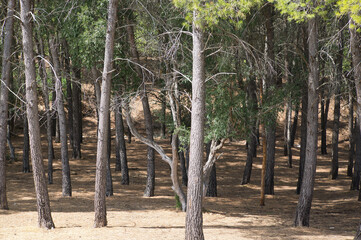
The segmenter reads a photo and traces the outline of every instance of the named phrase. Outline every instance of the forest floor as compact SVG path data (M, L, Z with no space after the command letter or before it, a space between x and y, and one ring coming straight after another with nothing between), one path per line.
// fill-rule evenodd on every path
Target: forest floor
M120 185L120 172L113 172L114 196L107 198L108 226L103 228L93 228L94 215L93 208L96 150L96 123L92 117L85 117L84 122L84 139L82 147L82 160L70 160L73 197L61 197L61 169L59 143L55 143L54 184L48 186L51 203L52 215L56 228L51 230L37 228L37 214L32 173L22 173L22 140L21 129L13 139L16 150L17 161L7 164L7 193L10 211L0 210L0 239L27 239L31 240L74 239L147 239L151 240L166 239L184 239L185 213L175 209L174 193L171 188L169 167L156 155L156 180L155 197L143 197L146 173L146 146L135 139L127 146L127 151L129 164L130 186ZM261 161L260 153L254 162L250 185L240 185L246 158L245 142L228 141L222 150L223 154L217 163L218 198L205 198L203 219L205 239L209 240L214 239L230 240L239 239L338 239L353 239L360 217L361 202L357 202L358 192L349 190L350 178L346 176L347 152L346 130L341 131L339 179L335 180L329 178L331 159L331 151L329 143L327 155L318 154L316 181L309 228L292 227L298 196L295 192L297 181L299 148L294 148L294 159L293 168L288 167L286 158L283 154L282 128L278 130L276 156L275 179L275 195L266 197L266 206L259 206ZM169 140L157 138L169 154L170 152ZM46 167L46 139L44 133L42 138L44 158ZM112 151L112 169L114 169L114 151ZM329 130L328 140L332 139Z

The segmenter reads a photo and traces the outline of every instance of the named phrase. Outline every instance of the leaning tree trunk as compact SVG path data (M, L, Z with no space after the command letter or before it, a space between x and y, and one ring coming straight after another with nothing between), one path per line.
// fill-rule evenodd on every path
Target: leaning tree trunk
M33 14L31 13L29 0L20 0L20 11L21 21L23 50L25 70L26 88L26 96L27 114L29 126L30 146L35 189L37 202L38 218L38 223L40 227L50 229L55 227L51 215L50 204L44 170L41 148L40 128L38 114L38 106L37 89L34 58L33 49L33 37L31 21Z
M206 193L207 198L208 197L217 197L217 184L216 171L216 167L215 163L214 163L211 170L209 178L208 185ZM208 159L210 154L211 146L211 141L206 144L206 159Z
M57 99L56 100L57 103L56 108L58 113L59 119L60 140L61 144L61 151L62 173L62 196L72 196L72 190L70 174L70 168L68 154L67 129L66 131L66 117L64 107L62 87L61 78L59 57L58 56L58 47L54 36L50 41L50 48L54 67L55 87Z
M14 15L15 0L8 0L7 11L7 16L5 24L5 32L2 63L2 72L1 74L2 78L0 93L0 209L8 209L8 205L6 191L6 152L7 132L8 110L8 87L10 83L11 64L10 60L11 56L11 47L12 47Z
M105 48L104 65L102 79L101 98L99 110L99 120L98 135L97 150L96 169L95 192L94 206L95 212L95 216L94 227L103 227L107 225L106 210L106 173L108 160L107 151L107 142L109 131L108 133L110 99L111 85L111 75L113 67L114 37L117 14L117 0L109 0L107 30Z
M309 53L309 64L308 91L307 129L307 135L306 152L304 170L300 194L296 212L295 220L294 222L295 226L309 226L309 220L312 201L316 169L317 151L317 139L318 105L318 96L317 92L319 79L318 48L318 39L317 22L316 17L313 18L308 21L308 31L309 41L308 45Z
M191 240L195 239L204 240L203 228L202 203L202 181L203 145L204 139L205 107L205 67L204 44L204 38L203 33L199 25L196 10L193 13L193 68L192 91L192 103L191 122L190 145L190 159L188 173L188 185L187 206L185 230L185 240Z
M341 87L343 66L343 30L342 32L343 26L343 22L341 19L339 23L338 42L337 41L338 48L338 52L336 58L336 71L335 84L334 89L335 89L334 112L333 132L332 135L332 157L331 178L335 180L338 176L338 153L339 149L338 148L340 121L340 105L341 95L340 97L341 91L340 92Z

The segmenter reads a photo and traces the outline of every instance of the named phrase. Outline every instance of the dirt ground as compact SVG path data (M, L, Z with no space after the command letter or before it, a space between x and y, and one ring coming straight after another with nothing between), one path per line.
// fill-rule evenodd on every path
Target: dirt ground
M70 160L73 194L71 198L61 196L61 170L59 144L55 144L56 152L54 184L48 186L53 218L56 228L51 230L37 228L37 214L32 173L21 173L22 139L20 134L13 139L18 160L7 165L7 180L9 211L0 210L0 239L27 239L31 240L54 239L184 239L185 213L175 209L175 203L169 175L169 167L156 155L156 180L155 197L147 198L143 196L146 173L146 146L134 139L131 144L127 144L130 180L130 186L120 185L120 172L113 172L114 196L107 198L108 227L97 229L93 228L94 215L93 208L96 147L96 126L93 118L85 117L84 142L82 149L83 156L81 160ZM205 238L226 240L241 239L353 239L360 217L361 202L357 201L358 192L349 190L350 178L346 176L347 154L346 132L342 131L340 148L340 169L339 180L330 180L329 176L331 156L330 144L328 148L329 155L319 155L314 196L311 213L310 228L296 228L292 225L298 197L295 192L297 182L299 149L294 147L294 168L288 168L286 159L283 155L282 144L282 134L278 134L275 174L275 195L266 197L266 206L259 206L261 157L255 158L250 185L240 185L246 158L245 142L227 142L223 150L223 155L217 164L218 198L205 198L203 220ZM164 148L170 153L168 141L157 138ZM46 140L43 134L43 153L46 160ZM112 166L114 170L114 153Z

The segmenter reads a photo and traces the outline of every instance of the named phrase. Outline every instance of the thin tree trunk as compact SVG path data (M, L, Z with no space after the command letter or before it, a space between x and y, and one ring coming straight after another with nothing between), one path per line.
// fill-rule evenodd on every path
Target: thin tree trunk
M124 185L129 185L129 177L128 164L126 150L126 145L124 137L124 126L123 121L121 103L121 101L118 97L118 101L117 106L115 112L116 135L116 139L118 147L119 161L119 168L117 168L121 170L121 184Z
M216 167L215 162L212 167L212 169L210 173L209 180L207 185L208 185L206 193L207 198L208 197L217 197L217 186L216 171ZM206 144L206 159L208 160L210 152L211 145L211 141Z
M64 59L64 68L63 70L65 74L66 82L66 98L67 104L68 116L67 127L69 136L70 144L70 145L73 149L73 116L73 109L72 88L72 83L71 85L72 80L71 73L70 60L68 50L67 42L63 38L62 43L62 45L64 53L63 55Z
M246 163L243 176L241 183L243 186L243 184L247 184L250 182L251 174L252 170L253 158L255 154L257 145L257 133L256 126L257 122L255 118L256 117L250 117L249 122L250 120L250 132L248 136L248 141L247 156ZM257 111L257 103L256 86L254 78L250 78L247 89L249 99L248 102L249 107L253 113Z
M352 57L352 64L354 68L353 70L355 82L356 94L356 103L357 108L356 109L358 121L358 127L357 125L359 132L358 137L360 137L361 131L361 78L361 52L360 45L361 39L360 34L361 33L357 32L356 27L351 25L354 25L354 22L351 18L350 29L350 45Z
M165 93L166 95L165 91L162 91L161 96L161 112L162 116L160 117L162 118L161 121L161 136L164 140L166 133L166 100Z
M323 97L321 100L321 154L327 154L327 128L328 114L330 101L329 96L326 96L326 101ZM323 95L322 93L321 96Z
M8 121L7 126L7 143L9 147L10 155L10 160L11 162L15 161L16 158L15 153L15 149L12 143L11 138L11 136L10 125Z
M50 40L50 44L49 44L51 52L54 68L55 86L57 99L56 100L57 103L56 108L58 113L59 119L60 140L61 144L61 151L62 173L62 196L72 196L72 190L70 172L70 168L68 154L67 129L66 131L66 117L64 107L62 87L61 79L60 66L58 54L58 48L55 37Z
M188 185L187 206L185 232L185 240L191 240L195 239L200 240L204 239L203 229L202 202L202 174L203 152L205 112L205 67L204 44L204 38L203 33L197 22L198 21L196 10L193 13L193 72L192 87L192 103L191 122L190 145L190 159L188 173Z
M348 161L347 176L352 177L353 173L352 171L353 167L353 160L355 152L354 147L354 143L355 143L353 134L354 130L354 122L353 124L354 118L353 103L354 103L352 91L352 84L353 83L349 82L348 91L349 89L348 100L348 108L349 112L348 123L348 134L349 142L348 157Z
M29 160L30 150L29 135L29 131L28 122L26 114L24 114L24 121L23 136L24 134L23 141L23 172L26 173L30 172L30 167Z
M42 90L45 108L46 114L46 125L47 132L48 154L48 184L52 184L53 182L53 164L54 152L52 136L52 121L50 105L49 99L48 80L46 69L45 65L46 66L44 58L45 57L44 50L44 44L41 38L39 36L38 47L38 51L42 58L39 63L39 75L41 76L42 80Z
M82 123L81 96L81 87L80 83L76 82L72 82L72 99L73 116L72 114L73 122L73 158L78 159L82 158L81 157L81 153L82 131L82 126L81 121ZM81 75L80 69L77 69L75 72L76 77L76 81L80 81Z
M299 111L299 103L297 103L294 112L293 122L291 130L291 134L290 145L292 147L294 147L294 143L297 130L298 125Z
M106 197L113 196L113 184L111 170L110 164L111 162L111 138L110 115L110 111L109 113L109 118L108 116L109 121L108 125L108 129L107 148L107 158L108 156L107 166L106 185Z
M27 117L28 118L31 155L35 189L37 202L38 216L38 223L40 227L50 229L55 227L51 216L50 203L43 165L43 161L41 151L41 145L40 130L38 114L38 108L37 89L34 58L33 49L33 39L32 26L30 21L33 15L30 9L30 0L20 0L20 10L22 34L22 38L25 68Z
M5 22L5 33L3 49L2 68L2 81L0 84L0 209L9 209L7 200L6 189L6 149L7 133L8 111L8 88L10 84L11 64L10 60L11 56L11 51L13 39L13 32L14 14L15 0L8 0L7 11L7 18Z
M353 190L359 190L360 188L361 162L361 139L359 126L360 122L358 118L357 121L356 125L354 129L354 133L356 146L355 157L354 171L353 172L351 185L350 189Z
M151 113L145 83L144 85L145 80L143 77L143 72L139 65L139 55L135 41L134 30L130 18L133 16L127 17L127 24L128 24L127 28L128 40L130 47L130 51L133 58L136 63L138 63L135 68L139 78L142 80L141 93L141 98L143 109L145 124L146 132L148 140L153 141L153 128L152 117ZM144 192L144 196L149 197L154 196L155 180L155 176L154 149L148 146L147 151L147 174L146 187Z
M338 44L338 52L336 58L336 74L334 90L335 89L334 113L333 131L332 136L332 159L331 178L335 180L338 176L338 153L339 149L338 149L340 121L340 110L341 90L340 92L341 87L343 66L343 30L342 32L343 26L343 22L341 19L339 23L338 41L337 46Z
M276 77L274 63L275 58L274 53L274 31L273 22L274 12L273 5L269 4L265 7L266 23L266 31L267 37L265 53L269 63L267 63L268 67L267 72L266 88L266 92L267 96L273 95L271 88L276 86ZM267 160L265 182L265 194L274 194L274 176L275 154L276 130L276 118L271 115L268 120L268 124L265 124L266 137L267 143Z
M318 39L317 22L316 17L308 20L308 29L309 43L308 47L309 51L309 64L308 91L307 130L306 155L301 189L294 222L295 226L309 226L309 220L312 201L316 169L317 153L317 139L318 105L318 94L317 92L319 80L318 61Z
M103 227L107 225L106 208L106 173L108 156L107 155L107 144L109 125L108 127L109 121L110 93L111 87L111 74L113 67L114 35L117 16L117 0L109 0L108 11L108 17L106 39L105 47L104 66L102 77L101 100L99 110L99 120L98 135L97 150L96 169L95 192L94 206L95 212L95 216L94 227Z

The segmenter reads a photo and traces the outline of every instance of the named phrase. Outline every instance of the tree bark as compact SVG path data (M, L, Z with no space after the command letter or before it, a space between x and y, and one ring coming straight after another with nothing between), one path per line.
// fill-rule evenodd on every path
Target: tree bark
M109 118L108 116L109 121L108 125L108 129L107 148L107 158L108 158L107 163L107 167L106 184L106 197L113 196L113 184L110 164L111 162L111 138L110 115L110 111L109 114Z
M217 197L217 187L216 170L216 166L217 165L213 164L212 169L211 168L206 194L207 197ZM210 154L211 142L211 141L206 144L206 159L208 159Z
M116 98L118 99L117 106L115 112L116 135L116 139L118 147L117 151L119 155L119 167L118 169L121 171L121 184L124 185L129 185L129 177L128 164L126 150L126 145L124 135L124 129L123 118L122 113L121 102L120 98Z
M357 121L356 125L354 129L355 143L356 143L355 160L354 169L352 177L351 185L350 189L353 190L358 190L360 189L361 169L361 141L360 130L359 128L360 122L358 118Z
M76 81L74 81L73 80L72 87L72 101L73 107L72 105L73 112L72 119L73 117L72 123L73 121L73 158L78 159L82 158L81 157L81 153L82 131L82 126L81 121L82 123L81 91L81 85L78 81L80 81L81 76L81 72L80 69L76 69L75 73L76 77Z
M275 60L274 51L274 31L273 22L274 12L273 5L269 4L265 7L266 25L266 33L267 37L265 51L268 66L267 69L266 91L267 97L273 95L272 87L276 86L276 77L274 64ZM266 166L265 187L265 194L274 194L274 176L275 154L276 128L276 117L271 113L268 120L268 124L265 124L266 137L267 143L267 162Z
M41 145L40 130L38 114L38 108L37 89L34 58L33 49L33 37L31 21L33 15L30 9L30 0L20 0L20 10L22 34L22 37L25 70L26 88L26 95L27 115L29 126L30 145L32 164L34 179L38 213L38 223L40 227L50 229L55 227L51 215L49 196L46 183L41 150Z
M356 101L357 107L356 109L358 121L359 135L361 132L361 122L360 124L361 118L361 52L360 45L361 39L360 34L361 33L357 32L356 27L351 25L355 25L354 21L351 18L350 29L350 45L352 57L352 64L354 68L353 70L355 82L356 94Z
M316 169L317 153L317 139L318 105L318 96L317 92L319 79L318 48L318 44L317 17L308 20L308 34L309 38L308 42L309 56L309 66L308 89L308 99L307 122L307 133L306 154L303 177L299 199L296 211L295 221L294 222L295 226L309 226L309 220L312 201Z
M338 39L337 43L338 47L338 52L336 58L336 71L335 84L334 89L335 89L334 112L333 132L332 135L332 157L331 178L335 180L338 176L338 150L339 152L338 145L339 139L340 117L340 110L341 90L340 92L341 87L343 67L343 22L344 21L340 20L339 25Z
M10 84L11 64L10 60L11 56L11 50L13 42L13 36L14 14L15 0L8 0L7 11L7 18L5 22L5 32L3 48L2 69L2 80L0 84L0 209L9 209L7 200L6 189L6 149L7 135L8 113L8 95L9 93L8 88Z
M257 131L256 126L257 122L254 116L249 118L250 124L250 129L251 127L248 137L248 141L247 156L246 163L243 176L241 183L242 185L244 184L248 184L250 181L252 168L254 153L256 152L257 144ZM250 78L247 89L248 95L248 105L251 110L254 114L257 110L257 103L256 86L254 78Z
M56 100L56 107L59 119L60 140L61 144L61 151L62 173L62 196L72 196L72 190L70 172L70 168L68 154L67 129L66 131L66 117L64 107L62 87L60 67L58 52L58 48L55 37L52 37L49 44L51 52L54 69L55 84L56 94L57 99Z
M196 11L193 11L193 67L192 90L192 103L191 122L190 145L190 159L188 173L188 184L187 207L185 231L185 239L190 240L196 239L200 240L204 239L203 229L202 202L202 175L203 151L205 112L205 67L204 44L204 37L201 28L197 22L198 20Z
M104 63L102 78L101 98L99 110L99 120L98 135L97 150L96 169L95 192L94 206L95 212L95 216L94 227L103 227L107 225L105 193L106 191L106 173L108 156L107 155L107 142L109 131L108 133L110 99L111 81L111 74L113 67L114 35L117 16L117 0L109 0L108 11L108 17L105 48Z
M354 143L355 143L353 134L354 132L354 115L353 106L354 102L353 97L353 93L352 88L353 90L352 84L350 81L348 84L348 109L349 113L348 120L348 137L349 142L348 157L348 161L347 176L348 176L352 177L353 173L352 168L353 170L353 160L355 152L354 147Z
M329 107L330 101L329 94L326 95L328 96L324 96L324 90L321 90L322 94L321 92L321 154L325 155L326 153L327 155L327 126ZM322 85L324 84L326 83L322 83Z
M24 118L23 123L24 121L23 133L24 137L22 138L24 139L23 142L23 172L25 173L29 173L30 171L29 157L30 153L30 149L29 134L29 129L28 122L26 114L24 114Z

